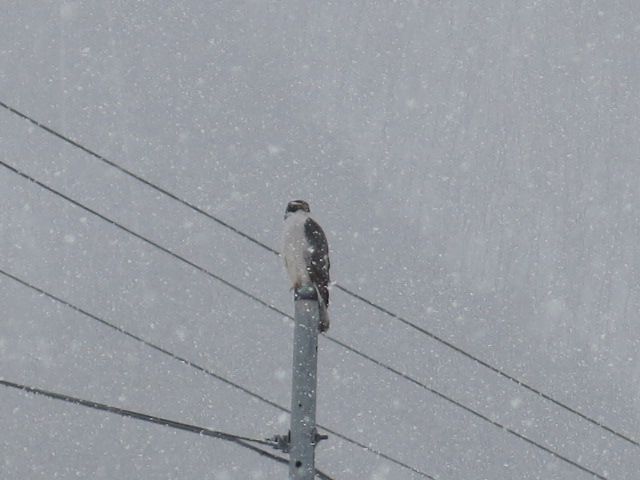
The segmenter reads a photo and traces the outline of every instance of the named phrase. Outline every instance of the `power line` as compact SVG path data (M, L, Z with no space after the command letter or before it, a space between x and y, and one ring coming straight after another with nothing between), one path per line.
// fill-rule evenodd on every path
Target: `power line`
M335 284L336 288L413 329L439 343L449 348L506 379L565 410L625 441L626 441L640 448L640 442L623 433L616 430L599 421L594 419L561 401L547 394L499 368L487 362L447 340L368 299L339 284ZM233 226L195 205L127 169L51 128L20 111L0 101L0 106L12 113L26 120L50 134L81 150L108 165L114 168L206 217L275 255L279 255L278 251L243 231ZM271 308L269 304L264 305Z
M7 169L59 197L88 212L106 222L150 245L194 268L212 278L217 280L236 291L246 296L268 308L280 314L284 313L272 305L264 301L252 294L219 276L207 269L166 248L121 224L77 201L57 190L43 183L31 176L0 160L0 164Z
M538 389L526 383L466 351L443 338L421 327L353 292L341 286L336 286L341 290L408 326L442 344L475 362L480 365L509 380L517 385L558 406L572 413L594 425L640 448L640 443L626 435L615 430L601 422L590 417L570 406L552 397Z
M198 370L243 392L281 411L289 413L288 409L210 370L173 353L157 345L79 307L36 286L18 277L0 269L0 273L13 280L104 325L180 362ZM393 368L355 348L329 336L324 336L330 341L380 367L428 391L443 400L447 401L486 422L542 450L560 460L602 480L607 480L605 477L553 450L488 417L452 398L402 372ZM319 426L324 430L355 445L372 452L379 456L429 478L433 477L370 447L324 426ZM285 317L292 318L288 314L281 312Z
M142 183L204 216L261 247L279 256L277 251L272 248L206 211L195 205L183 199L163 188L151 182L129 170L62 134L44 124L25 114L1 101L0 106L12 113L28 121L39 128L73 146Z
M251 444L256 443L269 445L268 442L206 428L169 419L109 405L43 389L12 382L4 379L0 379L0 385L32 394L38 395L84 407L146 422L160 425L174 429L231 442L253 451L258 454L282 464L288 465L288 460ZM320 470L316 470L316 475L324 480L333 480L329 476Z
M213 430L168 419L125 409L104 404L42 389L28 386L9 381L4 379L0 379L0 384L27 392L98 410L116 414L121 416L134 418L140 420L207 436L233 442L239 441L257 443L269 445L269 442L265 441ZM285 459L278 459L285 462Z
M204 367L172 352L122 328L69 302L34 285L4 270L0 269L1 274L35 291L40 294L100 323L105 326L138 342L178 361L241 391L283 412L288 412L287 409L272 401L222 376L217 374L211 370Z
M496 421L452 398L402 372L384 364L378 360L362 352L358 351L338 340L335 340L336 343L364 358L392 372L406 380L430 392L440 398L451 403L467 412L496 427L528 443L533 446L542 450L558 459L602 480L607 480L607 478L555 451L521 434L500 422Z
M209 369L176 354L102 318L38 287L0 268L0 274L5 276L40 294L98 322L103 325L116 331L134 340L222 382L282 412L290 413L290 410L271 400ZM435 480L432 476L386 454L325 426L317 425L323 430L343 440L413 472L427 478Z

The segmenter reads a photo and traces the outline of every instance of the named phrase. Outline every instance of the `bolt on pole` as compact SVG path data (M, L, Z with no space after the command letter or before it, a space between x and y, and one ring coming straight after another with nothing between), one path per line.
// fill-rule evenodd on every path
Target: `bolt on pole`
M316 429L317 356L318 336L320 317L323 312L319 305L318 296L315 286L305 285L295 291L294 297L295 309L291 411L290 436L290 480L313 480L315 473L315 446L318 440Z

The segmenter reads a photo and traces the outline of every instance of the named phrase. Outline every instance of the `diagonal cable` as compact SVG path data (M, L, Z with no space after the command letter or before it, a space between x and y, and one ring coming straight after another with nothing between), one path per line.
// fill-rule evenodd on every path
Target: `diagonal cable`
M277 255L278 252L265 244L245 233L199 207L181 198L167 190L151 182L129 170L75 141L27 115L1 101L0 106L12 113L26 120L41 129L88 154L108 165L133 178L151 188L176 201L204 216L250 241L259 246Z
M251 444L256 443L269 445L268 442L206 428L169 419L122 408L43 389L13 382L0 378L0 385L31 394L38 395L88 408L138 420L192 433L231 442L253 451L260 455L282 464L289 464L288 460ZM316 468L316 475L324 480L332 480L329 476Z

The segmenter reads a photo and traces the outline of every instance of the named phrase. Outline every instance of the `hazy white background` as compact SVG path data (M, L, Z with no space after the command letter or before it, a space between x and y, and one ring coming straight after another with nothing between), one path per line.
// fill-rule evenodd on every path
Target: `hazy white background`
M3 2L0 8L0 99L277 248L286 201L305 198L330 238L334 279L633 438L640 438L640 216L640 57L640 4L634 0L498 1L190 1ZM278 315L2 168L0 172L0 267L187 358L200 363L286 406L289 402L292 327ZM0 378L258 438L286 432L288 420L277 411L2 277L0 281ZM586 474L321 339L318 421L442 479L588 479ZM0 473L1 478L286 479L286 469L230 444L0 389ZM293 308L284 269L276 257L1 109L0 154L2 159L289 312ZM557 408L334 289L331 334L613 480L638 479L638 449ZM419 476L332 437L318 448L318 465L337 479L403 480Z

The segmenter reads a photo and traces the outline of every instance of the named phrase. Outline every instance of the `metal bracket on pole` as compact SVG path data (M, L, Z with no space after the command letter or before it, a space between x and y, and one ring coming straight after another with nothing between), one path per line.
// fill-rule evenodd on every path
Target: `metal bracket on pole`
M314 445L317 445L320 441L325 440L329 439L328 435L326 435L318 434L316 430L314 441Z
M285 435L277 435L264 439L269 442L274 449L283 451L283 453L289 453L290 449L291 441L291 433L290 431ZM315 432L313 445L315 446L323 440L327 440L330 436L320 434Z
M290 449L291 435L290 431L285 435L276 435L273 437L267 439L271 444L274 449L283 451L285 453L289 453Z

